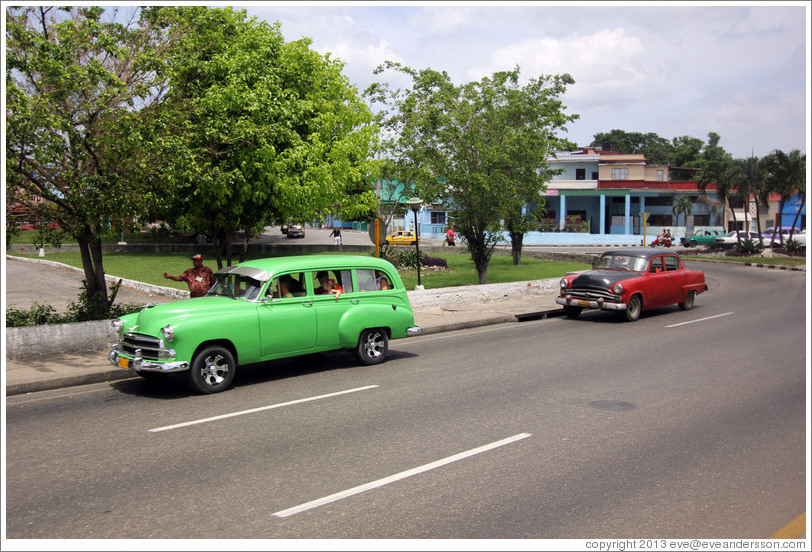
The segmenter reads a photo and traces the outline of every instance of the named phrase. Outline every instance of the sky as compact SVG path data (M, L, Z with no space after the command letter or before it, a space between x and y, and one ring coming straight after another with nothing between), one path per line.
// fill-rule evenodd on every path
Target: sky
M654 133L668 140L686 135L706 141L710 132L720 134L720 145L735 157L764 156L776 149L806 153L810 139L809 46L810 2L663 2L614 4L605 2L279 2L228 4L260 19L279 23L286 41L310 37L313 49L344 62L344 73L361 93L371 83L382 79L399 88L409 84L391 71L375 76L372 70L387 59L417 69L446 71L456 85L476 81L495 72L519 67L523 79L568 73L576 80L562 97L567 114L578 114L580 118L568 125L565 137L579 146L589 145L597 133L619 129L629 132Z

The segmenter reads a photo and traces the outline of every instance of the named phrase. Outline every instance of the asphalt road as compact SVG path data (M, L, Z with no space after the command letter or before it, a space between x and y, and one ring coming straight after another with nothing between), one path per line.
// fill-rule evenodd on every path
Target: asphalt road
M555 318L393 341L390 360L381 366L357 367L349 353L332 353L273 363L243 371L227 393L194 397L181 385L159 385L135 380L8 397L6 417L6 526L8 538L285 538L412 539L767 538L805 511L806 389L805 273L702 264L712 288L688 312L672 307L646 313L634 324L605 313L586 313L578 320Z

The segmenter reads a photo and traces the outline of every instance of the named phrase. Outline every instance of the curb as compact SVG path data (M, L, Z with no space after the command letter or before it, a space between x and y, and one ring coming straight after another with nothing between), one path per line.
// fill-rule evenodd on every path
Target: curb
M138 377L126 370L111 369L106 371L56 378L49 380L22 383L18 384L8 384L6 387L6 396L10 396L43 391L111 381L134 378Z

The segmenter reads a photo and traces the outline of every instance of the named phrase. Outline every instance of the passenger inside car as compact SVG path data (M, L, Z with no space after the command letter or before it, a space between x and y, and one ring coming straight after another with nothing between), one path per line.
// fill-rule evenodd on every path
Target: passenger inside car
M318 295L327 294L332 294L336 296L336 298L344 291L341 285L337 283L335 279L330 277L329 273L326 271L320 271L316 273L316 278L320 285L320 286L314 288L314 294Z
M382 272L376 270L376 289L381 290L387 290L391 287L387 278Z

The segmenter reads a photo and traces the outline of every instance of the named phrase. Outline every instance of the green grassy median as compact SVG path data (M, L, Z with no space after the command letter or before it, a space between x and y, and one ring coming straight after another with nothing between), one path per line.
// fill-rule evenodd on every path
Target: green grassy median
M104 254L104 267L106 274L150 284L187 290L185 282L174 282L163 277L164 272L177 276L192 265L188 254L174 253L124 253L110 252ZM523 258L521 265L513 265L511 257L502 255L493 255L488 270L488 283L497 283L554 278L561 277L567 272L588 269L590 265L583 263L564 261L551 261L527 257ZM435 270L428 268L421 268L421 283L427 289L477 284L478 277L473 263L467 255L462 253L443 255L431 253L431 257L445 258L450 270ZM78 252L47 253L44 259L80 268L82 267L81 258ZM400 270L406 289L413 290L417 282L417 270ZM212 258L207 258L203 263L216 271L216 261ZM14 253L18 257L38 258L36 254Z

